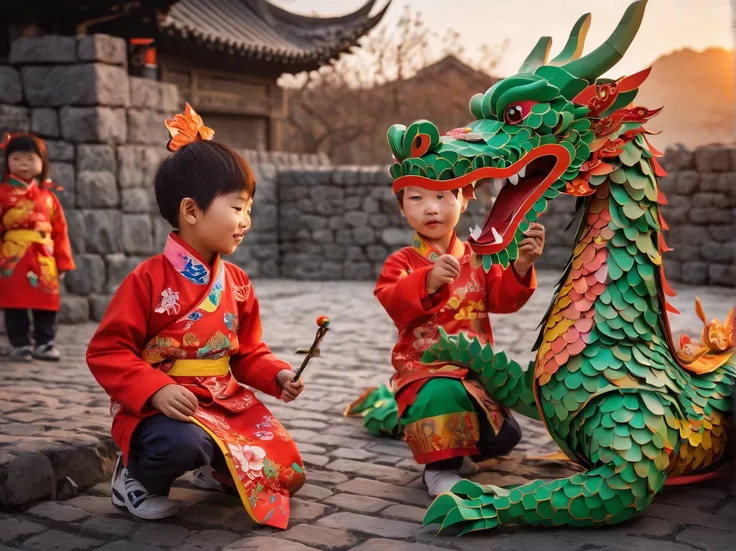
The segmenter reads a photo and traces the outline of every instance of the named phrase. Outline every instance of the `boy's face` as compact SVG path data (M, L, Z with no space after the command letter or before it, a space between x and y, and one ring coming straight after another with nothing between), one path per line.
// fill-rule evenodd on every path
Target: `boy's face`
M202 245L215 252L225 255L231 255L243 239L251 225L251 214L252 199L245 190L215 197L206 212L198 214L195 229L198 239Z
M417 187L410 186L404 189L404 193L401 210L411 227L421 235L431 240L439 240L454 230L461 214L466 209L468 200L459 193L432 191ZM461 198L456 197L456 193Z
M37 177L43 171L43 163L41 157L33 151L17 151L12 153L8 157L8 171L28 182L33 178Z

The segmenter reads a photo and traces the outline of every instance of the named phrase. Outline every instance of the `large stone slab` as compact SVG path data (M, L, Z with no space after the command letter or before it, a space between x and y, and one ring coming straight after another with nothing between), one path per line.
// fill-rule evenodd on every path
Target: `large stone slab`
M127 66L127 51L125 39L102 34L95 34L82 37L79 39L77 47L78 56L81 61L96 61L116 65Z
M59 110L63 138L73 143L98 142L112 144L120 144L125 142L127 133L126 126L125 110L108 107L63 107Z
M11 44L9 58L10 64L56 63L73 63L77 61L76 50L76 38L68 36L48 35L39 37L23 37L16 40Z
M115 176L112 172L102 171L83 171L78 173L77 182L77 208L117 208L120 204L120 197Z
M165 148L165 143L158 147L153 147L126 145L117 148L118 170L118 178L121 188L152 187L154 182L154 177L160 163L169 153Z
M90 144L81 144L77 147L76 168L77 172L88 171L107 171L116 174L117 168L117 163L114 148L108 145Z
M0 136L6 132L28 132L30 129L30 111L27 107L0 104Z
M95 105L114 106L126 106L130 103L128 77L124 68L98 63L88 64L53 66L32 66L21 68L21 75L26 99L30 106L62 106L66 105L87 106Z
M35 134L46 139L48 137L55 138L60 136L60 131L58 113L56 109L46 108L37 108L31 110L31 131Z
M16 68L8 66L0 66L0 103L17 104L22 101L22 90L20 76Z
M172 117L179 108L179 93L178 88L175 84L159 82L148 79L134 77L130 77L130 107L167 112Z
M170 138L164 123L168 115L148 109L128 109L127 114L128 137L127 142L133 144L146 144L157 145L163 149Z

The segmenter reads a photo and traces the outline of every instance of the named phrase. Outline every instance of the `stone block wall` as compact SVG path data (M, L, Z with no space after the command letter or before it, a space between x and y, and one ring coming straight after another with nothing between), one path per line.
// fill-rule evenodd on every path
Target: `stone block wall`
M387 166L345 167L283 170L278 175L281 276L287 278L321 280L375 280L389 254L411 244L413 232L401 215L395 196L391 193L391 182ZM574 202L569 198L561 198L552 203L544 221L549 233L547 249L539 266L543 268L561 268L569 255L573 233L563 230L572 217ZM462 239L467 239L470 228L482 223L487 209L480 201L471 201L467 210L461 217L457 230Z
M693 151L678 147L668 149L662 163L670 175L661 180L661 188L669 202L662 210L665 221L672 228L664 234L668 246L674 249L664 256L666 273L669 279L697 285L720 285L732 287L736 286L736 148L713 145L699 148Z

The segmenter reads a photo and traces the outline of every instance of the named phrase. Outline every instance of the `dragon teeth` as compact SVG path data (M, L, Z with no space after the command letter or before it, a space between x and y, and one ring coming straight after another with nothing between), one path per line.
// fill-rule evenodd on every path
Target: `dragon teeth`
M498 244L502 242L503 241L502 237L498 232L495 227L492 227L491 229L494 240L493 244Z
M513 185L517 185L519 181L519 176L520 175L516 174L514 175L513 175L508 178L509 182Z
M474 239L478 239L480 236L482 232L481 228L476 224L477 225L473 228L469 228L470 232L470 236Z
M520 178L524 178L526 174L526 166L519 170L518 175Z
M503 185L503 179L499 178L493 178L493 182L492 183L493 187L493 191L497 194L499 192Z

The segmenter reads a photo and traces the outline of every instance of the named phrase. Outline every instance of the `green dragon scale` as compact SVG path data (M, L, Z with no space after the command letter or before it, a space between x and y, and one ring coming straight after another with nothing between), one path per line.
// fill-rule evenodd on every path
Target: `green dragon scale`
M445 335L426 353L422 361L449 360L468 367L494 397L517 412L543 421L550 434L567 456L588 469L569 478L548 482L536 481L509 489L463 481L431 503L424 524L440 523L442 529L456 525L462 533L493 528L501 524L593 526L622 522L647 506L669 477L689 475L714 466L722 458L730 427L732 388L736 374L732 315L728 324L706 324L705 337L719 342L691 357L675 349L668 321L666 295L671 293L662 270L665 224L659 211L665 199L658 187L658 178L666 174L656 159L662 155L648 143L644 123L658 112L631 105L649 70L616 80L598 78L621 59L639 29L647 1L631 3L613 34L602 46L581 58L582 45L590 23L590 14L578 20L561 54L547 62L551 38L541 38L518 74L504 79L469 101L474 121L441 137L437 127L427 120L390 127L387 137L396 162L391 166L394 192L412 184L441 191L459 189L469 196L480 180L507 179L484 223L468 240L474 252L482 257L486 271L493 263L506 266L516 258L524 230L544 212L548 202L564 193L577 196L580 221L574 249L541 327L536 359L526 371L502 354L462 335Z

